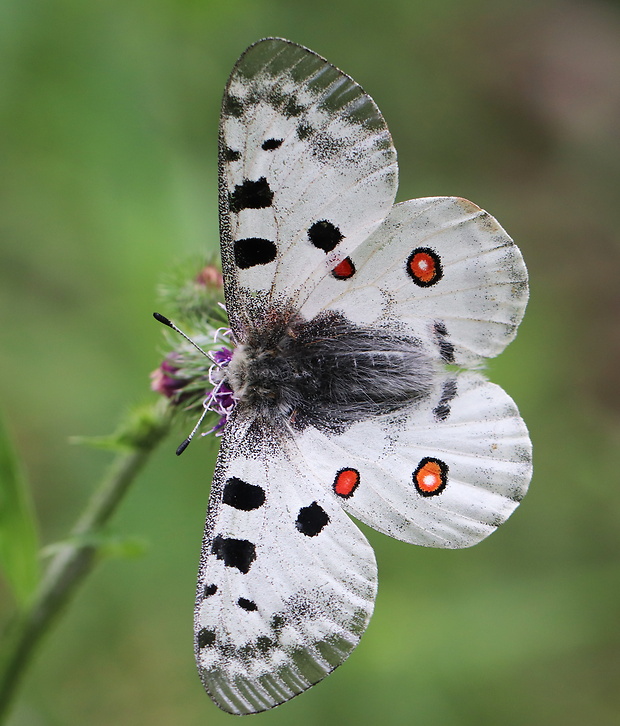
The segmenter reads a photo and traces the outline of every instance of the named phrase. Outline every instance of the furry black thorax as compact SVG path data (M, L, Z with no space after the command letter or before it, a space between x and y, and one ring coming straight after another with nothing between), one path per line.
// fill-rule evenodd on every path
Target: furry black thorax
M362 328L349 321L340 313L331 312L320 315L309 321L291 314L274 314L263 324L247 332L242 343L236 348L226 373L227 381L238 399L237 406L247 407L268 424L274 425L279 421L287 421L298 430L310 425L323 430L343 430L356 421L394 412L424 398L429 392L433 379L434 365L416 340L390 334L380 329Z

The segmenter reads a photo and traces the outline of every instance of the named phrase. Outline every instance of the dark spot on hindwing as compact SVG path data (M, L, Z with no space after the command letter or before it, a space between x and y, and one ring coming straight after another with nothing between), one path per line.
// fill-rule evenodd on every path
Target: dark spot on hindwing
M455 351L454 346L448 338L448 332L445 323L441 321L434 322L434 329L435 339L442 359L447 363L451 364L455 362L455 356L454 358Z
M204 597L209 597L213 595L217 592L218 588L215 584L207 584L209 585L205 585L203 593Z
M207 646L210 646L214 644L216 639L216 635L214 631L203 628L198 633L197 642L199 649L201 649Z
M451 411L450 403L457 396L457 382L455 378L450 378L444 381L442 388L440 399L437 405L433 410L434 418L439 422L447 420Z
M269 151L274 150L278 148L282 145L284 139L278 139L272 138L264 141L261 147L264 150Z
M250 484L236 477L231 477L226 482L223 493L223 502L228 505L242 511L251 511L256 509L263 505L265 501L265 492L262 487Z
M259 209L271 207L274 194L264 176L255 181L246 179L241 185L236 185L234 191L229 194L229 204L231 212L238 213L245 209Z
M425 457L419 463L413 474L413 482L419 494L425 497L435 496L440 494L447 486L449 468L447 464L441 460L431 457Z
M234 256L237 267L241 269L248 269L257 265L262 265L267 264L275 260L277 255L277 247L273 241L262 238L246 238L234 241Z
M308 231L308 236L313 245L327 253L331 252L339 243L344 237L338 228L332 223L326 220L322 220L312 224Z
M249 612L257 610L257 606L255 602L246 598L240 597L237 602L237 605L243 609Z
M211 553L215 555L219 560L223 560L226 567L234 567L244 574L247 574L252 564L256 558L256 550L255 545L247 540L242 540L224 537L219 535L214 538L211 549Z
M315 501L308 506L300 509L298 515L295 525L298 530L303 534L310 537L318 535L329 522L329 517L323 508Z

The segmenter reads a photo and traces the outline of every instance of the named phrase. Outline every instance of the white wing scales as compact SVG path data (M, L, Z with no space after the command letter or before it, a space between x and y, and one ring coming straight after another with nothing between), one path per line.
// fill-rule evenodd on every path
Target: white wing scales
M376 569L374 554L364 536L343 511L335 496L308 471L286 436L256 430L256 423L236 415L227 429L216 467L198 582L195 621L195 639L197 663L204 686L221 708L232 713L250 713L268 709L298 694L327 675L346 658L358 642L371 616L376 590Z
M445 197L414 200L393 206L397 182L396 154L385 121L371 98L349 77L310 50L281 39L265 39L250 47L236 63L225 90L220 127L220 211L221 245L227 312L239 351L268 330L270 322L338 320L356 341L383 340L387 348L376 355L398 357L400 342L420 370L416 386L433 381L425 395L415 395L395 413L362 416L319 429L296 422L297 412L279 418L255 411L245 400L238 404L226 426L212 486L199 573L195 614L196 659L204 686L221 708L234 714L256 713L288 700L323 678L346 658L358 642L372 613L377 581L373 550L346 511L378 530L408 542L439 547L467 547L483 539L508 517L525 493L531 474L531 444L513 400L478 373L449 371L445 364L474 368L498 353L513 339L527 303L527 274L519 250L494 218L467 200ZM279 355L272 339L250 351L258 356ZM358 363L368 369L375 350L365 350ZM381 392L379 376L369 376L373 396ZM240 355L235 375L242 377L244 360Z
M512 400L502 389L475 373L441 375L426 404L415 406L397 415L357 423L340 435L325 435L315 429L307 429L298 439L298 456L303 457L318 479L336 488L339 471L357 471L357 482L353 492L341 497L342 505L348 512L370 526L391 536L414 544L449 548L470 547L487 536L509 517L525 494L531 475L531 446L526 428ZM431 483L424 489L423 474L416 473L425 462L438 462L436 466L426 464Z
M268 39L250 47L240 58L227 84L223 105L220 137L220 204L223 264L225 275L227 308L234 331L240 333L245 319L260 316L252 302L257 293L262 293L260 308L283 299L292 304L301 289L328 272L382 222L393 203L397 186L396 155L386 123L371 98L351 79L312 51L280 39Z
M394 206L381 226L350 255L356 271L349 279L338 279L328 275L309 295L301 309L304 316L311 318L324 309L337 309L359 324L384 326L424 341L429 352L443 358L444 362L465 365L476 365L482 357L492 357L500 353L515 336L527 303L527 273L520 251L496 220L471 202L460 198L440 197L412 200ZM414 275L409 260L420 249L418 264L428 261L437 266L435 278L421 280ZM424 269L417 267L418 276Z

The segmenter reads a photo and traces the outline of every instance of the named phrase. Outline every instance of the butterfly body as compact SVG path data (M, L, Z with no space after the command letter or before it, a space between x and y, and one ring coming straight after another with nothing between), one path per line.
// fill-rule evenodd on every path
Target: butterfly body
M349 423L398 410L427 395L434 376L435 367L416 341L357 326L347 321L343 315L333 312L305 321L298 316L285 314L270 314L268 323L247 333L247 342L237 347L226 370L227 381L238 399L238 407L246 407L268 421L300 430L310 425L325 430L344 430Z
M514 337L527 301L527 274L519 250L496 220L471 202L455 197L435 197L394 204L397 180L396 154L386 124L374 102L351 78L308 49L272 37L255 43L240 57L225 88L220 129L220 229L225 301L235 348L218 373L237 402L226 423L213 479L199 569L195 614L195 651L200 675L207 691L221 708L235 714L254 713L276 706L309 688L341 663L357 644L372 614L378 582L373 550L349 515L403 542L450 548L475 545L505 521L525 494L531 474L531 446L525 426L511 397L478 372L485 359L499 354Z

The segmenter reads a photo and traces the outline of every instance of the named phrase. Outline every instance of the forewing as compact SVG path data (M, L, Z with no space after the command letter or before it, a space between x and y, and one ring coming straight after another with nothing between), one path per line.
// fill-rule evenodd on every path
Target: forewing
M222 709L237 714L260 712L289 699L321 680L347 657L358 642L371 616L376 589L376 566L372 549L355 524L350 520L335 497L300 461L291 457L291 441L236 411L227 425L214 476L201 559L195 613L195 643L197 663L205 688Z
M384 327L416 338L424 344L429 353L445 362L468 366L477 364L481 358L496 356L513 339L523 315L528 298L527 273L520 251L505 231L492 216L467 200L450 197L416 199L395 205L383 224L350 256L349 264L342 266L343 276L327 275L300 308L304 317L311 318L327 308L341 311L351 320L362 325Z
M476 544L507 519L525 494L531 477L531 445L526 428L513 401L500 387L487 381L480 374L465 372L440 376L426 401L415 405L395 416L386 416L360 422L338 435L322 433L309 427L299 438L299 451L310 470L337 493L347 511L366 524L395 538L421 545L451 548L467 547Z
M269 307L285 300L294 307L299 294L342 260L381 223L392 206L397 186L396 154L385 121L372 99L351 78L308 49L283 39L260 40L242 55L231 74L224 94L220 131L220 215L222 255L227 309L234 332L240 337L248 323L261 321Z

